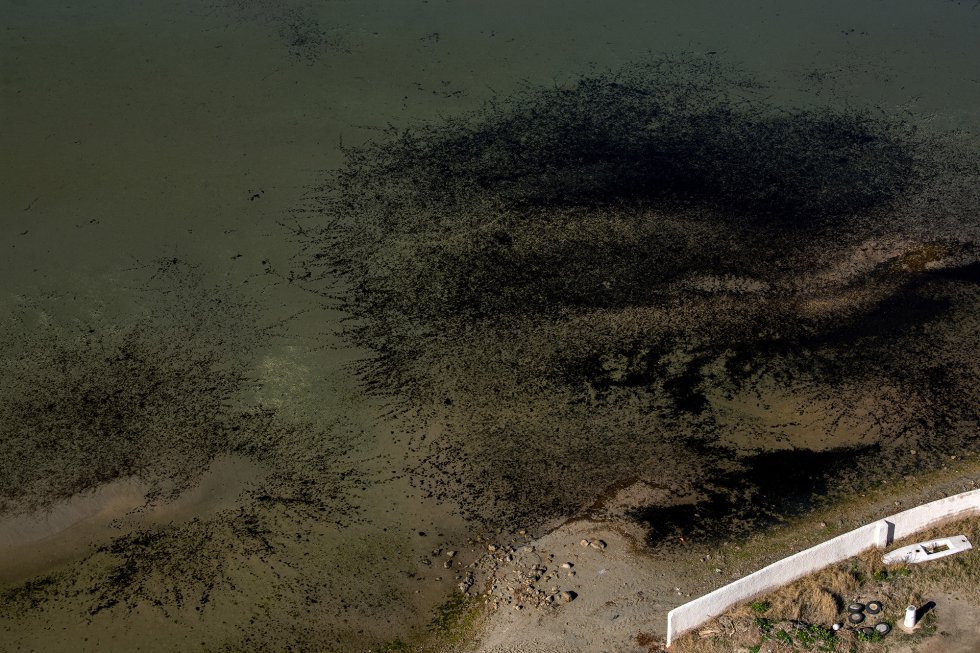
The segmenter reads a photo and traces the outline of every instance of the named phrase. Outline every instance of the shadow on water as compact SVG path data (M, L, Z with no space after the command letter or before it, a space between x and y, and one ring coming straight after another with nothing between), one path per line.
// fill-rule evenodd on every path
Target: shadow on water
M628 517L648 526L647 543L651 545L685 542L700 544L710 544L748 535L754 531L775 525L790 517L803 514L814 507L821 498L833 493L835 480L841 473L854 467L856 460L869 457L878 451L878 446L817 451L789 450L764 452L741 461L741 470L713 477L711 484L703 488L704 499L691 504L664 506L650 506L632 511Z

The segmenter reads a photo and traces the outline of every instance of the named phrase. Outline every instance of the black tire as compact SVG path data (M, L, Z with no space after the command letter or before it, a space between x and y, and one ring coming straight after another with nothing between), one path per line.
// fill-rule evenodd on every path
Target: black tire
M849 613L860 613L864 611L866 606L863 604L858 602L854 602L849 605L847 609Z
M848 614L847 620L851 624L857 624L862 623L865 619L865 615L861 612L852 612Z
M878 623L873 629L883 636L888 634L891 630L890 624L886 623Z
M879 601L870 601L866 604L865 609L866 613L871 615L875 615L879 614L882 610L882 603Z

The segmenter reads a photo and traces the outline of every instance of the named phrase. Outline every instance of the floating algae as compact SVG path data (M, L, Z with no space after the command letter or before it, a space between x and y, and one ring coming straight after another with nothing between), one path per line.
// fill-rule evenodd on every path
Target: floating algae
M339 281L332 290L353 318L347 331L351 341L376 352L359 370L368 388L400 399L443 427L438 438L416 438L415 482L435 497L457 502L468 515L496 526L536 523L573 514L614 483L639 476L684 486L726 474L727 459L780 448L836 449L877 444L873 456L854 450L853 468L885 470L908 466L898 445L913 443L928 457L953 444L973 448L977 398L976 286L954 275L977 261L977 165L954 138L921 130L914 119L871 108L781 107L766 100L759 84L711 60L676 56L549 88L531 88L491 103L477 113L410 127L347 153L347 163L315 193L302 235L305 269ZM786 421L807 435L789 443L780 424L767 423L769 386L791 395L800 412ZM831 418L801 426L799 418L817 410Z

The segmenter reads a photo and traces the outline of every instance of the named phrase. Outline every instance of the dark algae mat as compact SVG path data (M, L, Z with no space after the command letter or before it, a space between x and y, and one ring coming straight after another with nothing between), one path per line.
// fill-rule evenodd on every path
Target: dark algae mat
M713 57L681 56L654 59L547 87L529 85L472 113L400 128L362 147L347 149L347 163L314 193L301 238L304 275L328 281L350 319L347 337L376 353L358 369L366 386L447 427L436 441L418 438L414 479L434 497L456 501L474 518L494 527L528 525L576 513L606 487L629 478L668 479L682 489L741 479L725 491L762 497L784 464L836 479L789 489L801 506L819 489L853 490L884 475L935 464L948 450L974 451L977 397L977 244L977 158L955 135L929 130L918 117L872 106L777 105L768 87ZM831 415L802 442L786 443L732 405L765 403L772 389L796 402L785 418L791 423L810 409ZM759 452L791 448L797 460L766 464Z

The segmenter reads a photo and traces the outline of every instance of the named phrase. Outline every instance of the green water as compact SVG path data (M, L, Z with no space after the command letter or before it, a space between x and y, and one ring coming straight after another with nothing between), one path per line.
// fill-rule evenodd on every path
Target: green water
M99 345L110 351L137 325L147 337L138 346L165 361L176 351L217 352L218 363L242 370L244 380L229 389L237 402L276 411L275 443L260 443L262 427L250 431L253 440L216 443L201 462L189 453L176 464L203 474L211 456L241 455L255 446L258 468L242 463L212 468L217 508L204 497L168 517L112 522L88 511L81 527L70 518L10 539L2 577L11 590L0 613L0 650L279 650L291 642L303 650L355 650L411 633L456 586L455 571L419 562L438 547L460 548L484 526L465 521L453 500L439 502L410 473L421 431L440 438L439 420L425 425L391 412L391 400L364 392L349 364L371 354L351 347L341 334L343 315L297 267L307 223L295 213L328 172L343 164L342 148L380 138L386 126L403 128L465 112L524 87L560 83L657 54L685 52L722 59L765 81L771 101L879 105L894 113L910 112L936 129L977 133L980 123L980 7L970 1L834 2L550 2L336 1L244 0L156 3L93 2L72 4L2 0L0 10L0 280L0 339L7 354L44 347L45 337L75 345L88 329L113 334ZM309 501L322 512L265 506L261 493L329 482L337 489ZM157 555L126 583L110 582L120 558ZM152 526L165 535L147 548L122 539ZM261 520L263 535L242 534L244 514ZM296 476L294 485L269 481L263 474ZM208 392L203 386L175 385L182 393ZM118 508L123 516L140 504L140 496ZM204 364L191 355L182 376ZM70 464L90 468L83 451Z

